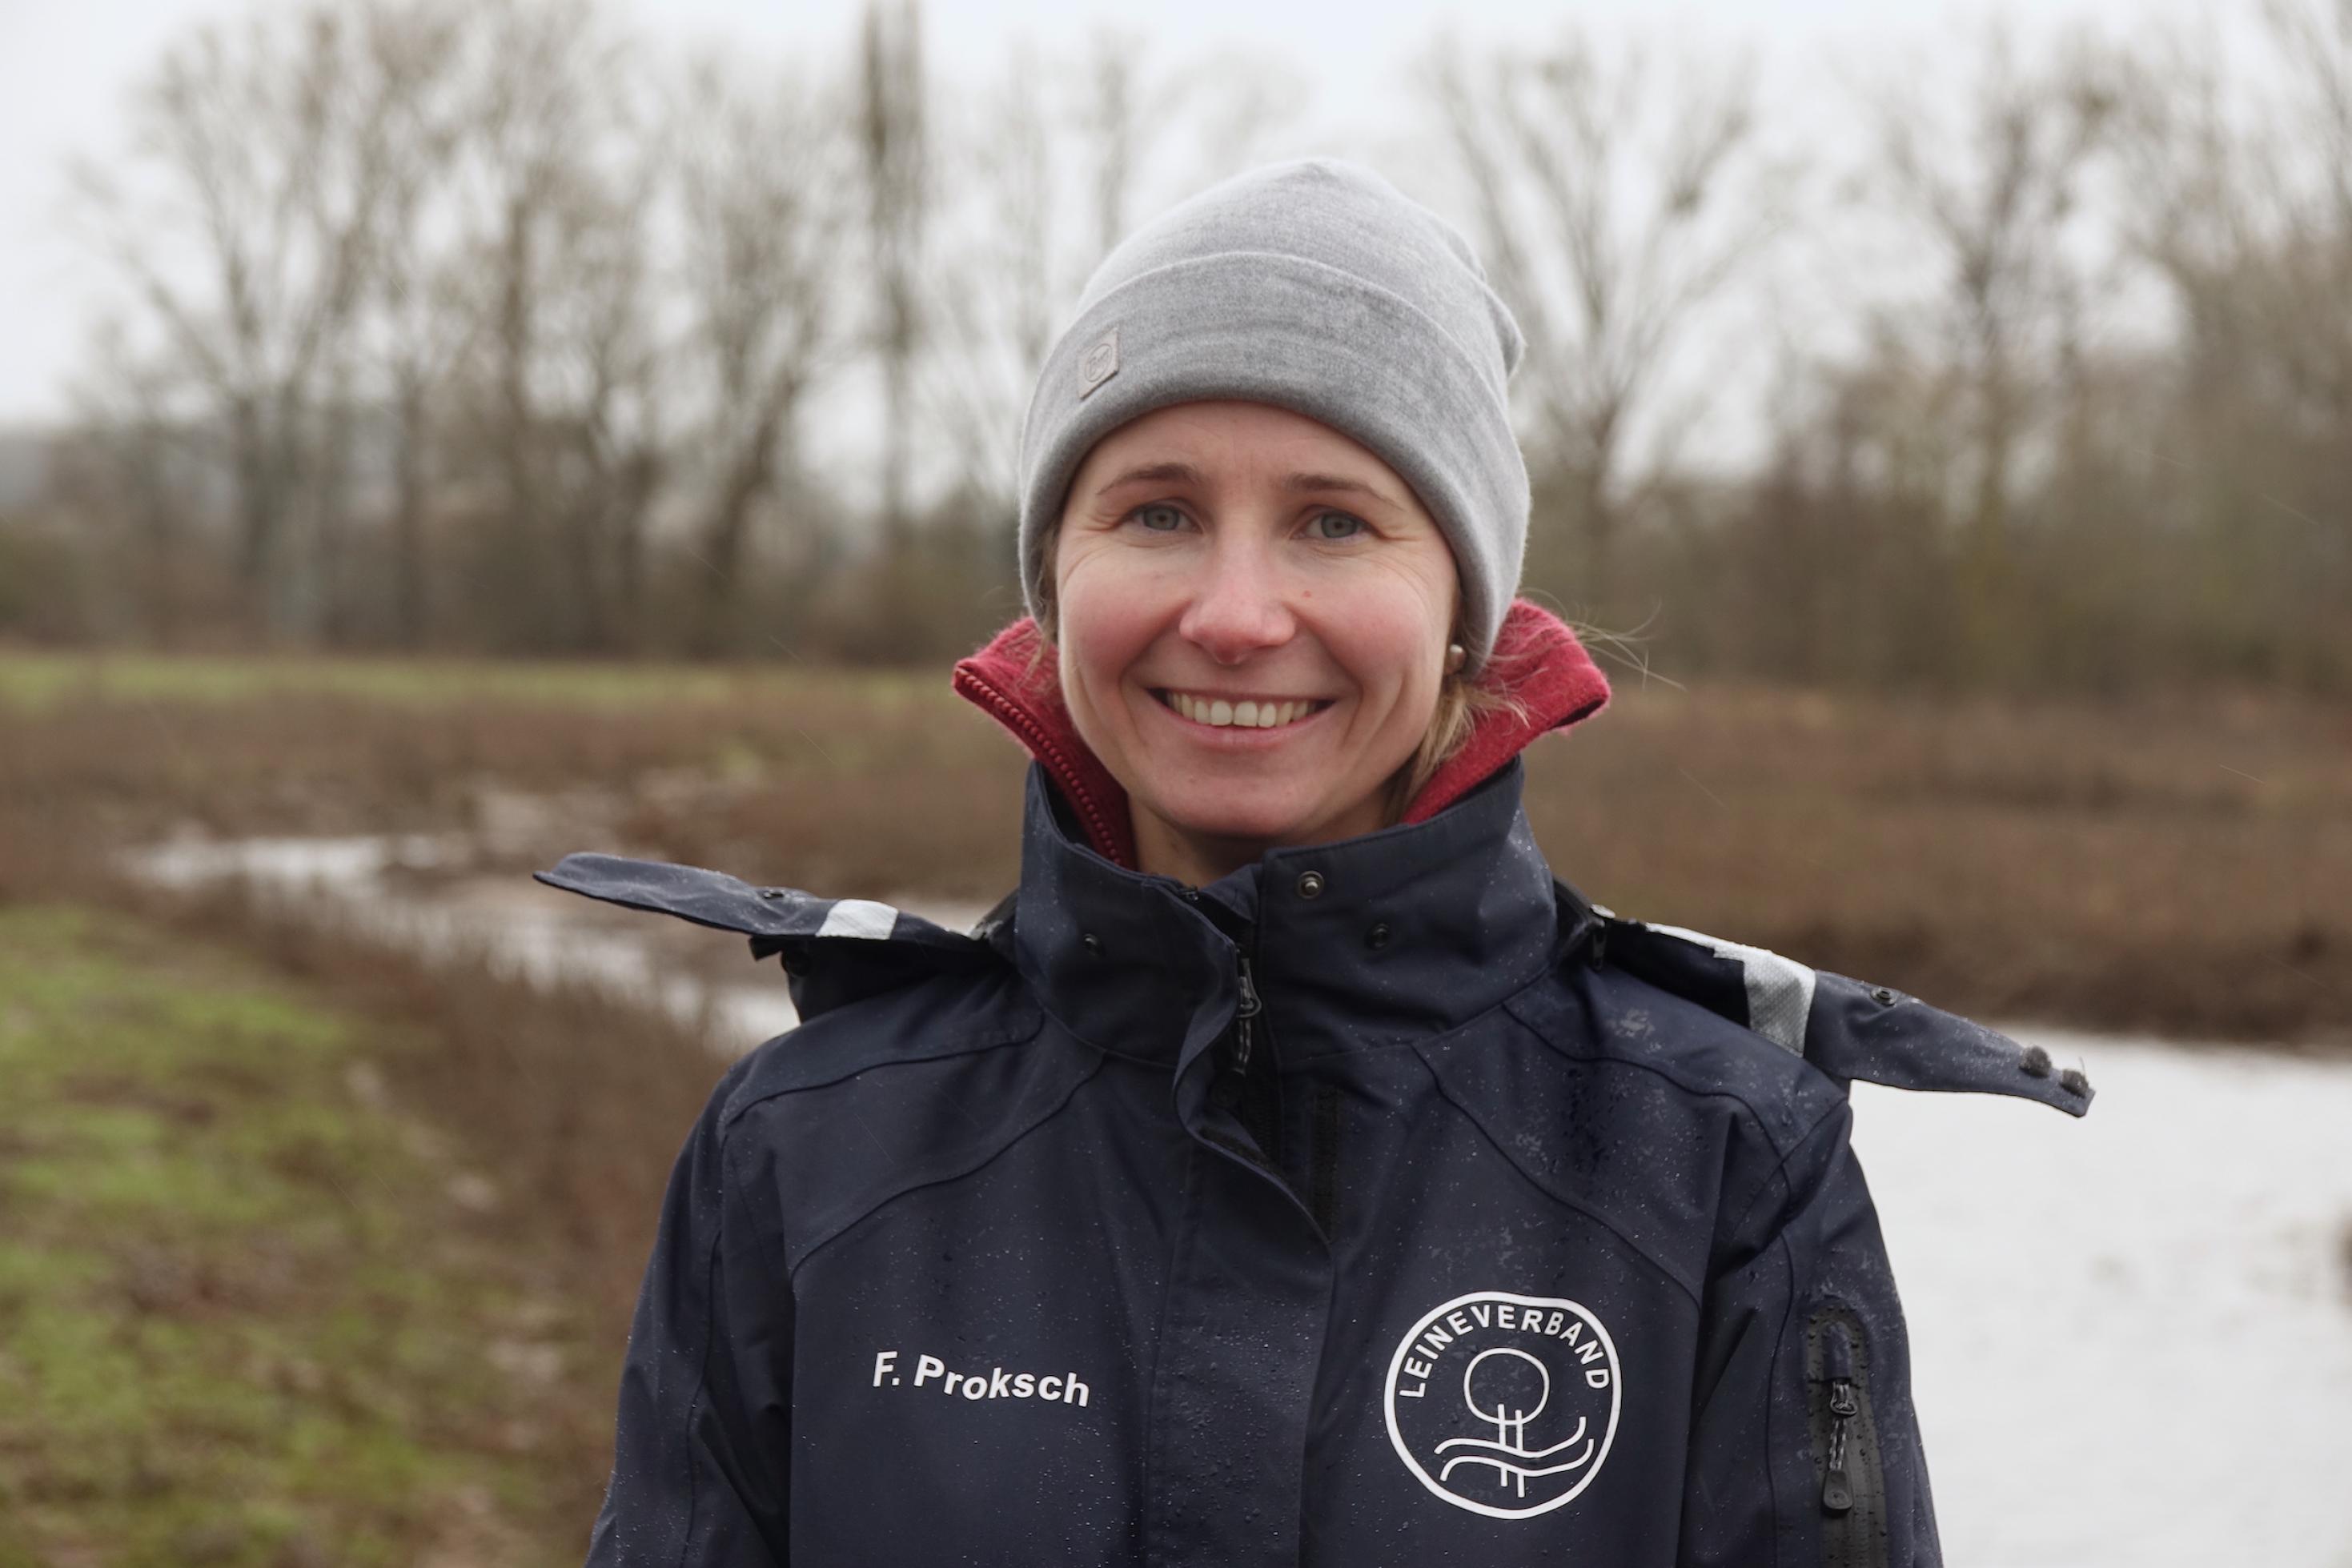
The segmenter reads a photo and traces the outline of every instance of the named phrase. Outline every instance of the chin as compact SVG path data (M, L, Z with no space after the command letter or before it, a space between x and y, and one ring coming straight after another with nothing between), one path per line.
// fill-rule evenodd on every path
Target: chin
M1316 827L1316 820L1310 809L1297 801L1276 798L1255 799L1226 789L1213 799L1150 802L1150 809L1165 821L1181 831L1198 838L1261 844L1268 847L1300 841Z

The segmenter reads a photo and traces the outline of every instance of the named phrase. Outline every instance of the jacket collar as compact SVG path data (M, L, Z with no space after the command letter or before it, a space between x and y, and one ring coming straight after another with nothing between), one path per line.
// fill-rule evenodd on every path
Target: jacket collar
M1002 723L1033 755L1013 945L1015 961L1063 1022L1103 1050L1186 1064L1229 1024L1247 960L1278 1060L1286 1062L1439 1032L1493 1005L1548 963L1559 935L1555 883L1522 814L1520 752L1538 737L1573 725L1606 705L1607 683L1564 622L1521 600L1508 611L1486 676L1514 701L1486 713L1464 746L1417 795L1398 826L1339 842L1269 852L1255 864L1202 891L1139 872L1126 794L1080 737L1061 696L1056 663L1032 620L1021 619L954 670L953 688ZM1591 918L1573 894L1559 887L1583 920Z
M1570 727L1603 708L1610 695L1607 681L1565 622L1529 601L1519 599L1508 610L1486 666L1486 683L1511 698L1516 707L1498 707L1484 715L1465 744L1426 784L1402 817L1405 825L1427 821L1499 770L1540 736ZM1054 649L1044 645L1034 620L1024 617L1004 629L987 646L955 665L952 688L998 721L1027 749L1068 803L1087 844L1117 865L1133 868L1137 858L1126 793L1080 738L1062 697Z
M1516 759L1437 816L1341 841L1269 852L1255 863L1202 890L1115 864L1084 841L1076 811L1049 789L1042 763L1030 771L1021 875L1011 943L1014 961L1053 1014L1087 1041L1114 1053L1184 1067L1226 1029L1241 998L1244 961L1263 1007L1261 1032L1282 1066L1339 1052L1400 1044L1444 1032L1495 1005L1555 962L1560 944L1595 923L1588 905L1553 878L1521 810L1522 767Z

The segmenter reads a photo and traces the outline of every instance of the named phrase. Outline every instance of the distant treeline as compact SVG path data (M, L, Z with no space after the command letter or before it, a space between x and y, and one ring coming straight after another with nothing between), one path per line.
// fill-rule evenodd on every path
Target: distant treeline
M1030 384L1095 259L1162 201L1285 151L1300 85L1265 59L1170 60L1113 35L1066 55L1021 50L991 83L933 69L913 0L871 4L842 57L764 68L730 54L680 58L564 0L319 0L189 32L134 92L121 156L76 169L74 213L92 266L117 283L37 497L0 517L0 637L66 642L929 660L967 646L1018 611L1009 568L1017 429ZM1660 669L1853 685L2108 690L2213 680L2352 694L2352 0L2278 0L2227 51L2208 39L2075 36L2028 52L1997 29L1926 68L1847 87L1854 137L1806 139L1763 100L1748 62L1600 46L1573 32L1479 53L1435 39L1413 78L1432 168L1396 176L1461 219L1530 340L1514 390L1537 493L1528 586ZM1727 465L1688 440L1728 401L1759 455Z

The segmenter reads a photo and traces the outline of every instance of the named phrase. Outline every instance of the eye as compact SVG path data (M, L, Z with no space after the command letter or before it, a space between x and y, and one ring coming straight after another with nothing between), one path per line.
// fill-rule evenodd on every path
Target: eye
M1129 514L1129 519L1138 523L1148 531L1165 533L1176 531L1183 527L1188 519L1179 507L1164 503L1150 503L1138 507Z
M1334 511L1327 511L1318 515L1308 525L1309 537L1326 540L1340 540L1360 537L1368 531L1368 525L1362 520L1349 514Z

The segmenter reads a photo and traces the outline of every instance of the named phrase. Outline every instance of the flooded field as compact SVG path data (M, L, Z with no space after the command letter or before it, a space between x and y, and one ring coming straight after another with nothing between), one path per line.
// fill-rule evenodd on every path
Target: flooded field
M781 967L751 962L744 940L667 918L612 906L546 887L518 872L487 873L470 870L471 841L463 836L416 835L180 841L150 847L130 857L139 873L160 885L185 888L240 877L263 896L294 902L319 917L344 922L367 934L424 953L478 952L499 969L541 984L585 980L654 1004L704 1030L717 1051L730 1057L797 1023ZM969 927L986 906L908 896L891 902L954 930Z
M1969 1095L1927 1095L1856 1083L1854 1142L1872 1185L1913 1334L1916 1391L1948 1560L1961 1568L2348 1567L2352 1554L2352 1063L2232 1048L2207 1050L2016 1027L2063 1064L2084 1064L2099 1096L2080 1123L2023 1102Z
M2009 1031L2088 1071L2100 1098L2083 1122L2006 1098L1913 1094L1857 1083L1855 1143L1867 1169L1911 1322L1917 1396L1948 1561L2013 1568L2144 1568L2226 1563L2280 1568L2352 1568L2352 1508L2339 1482L2352 1460L2352 1062L2238 1047L2205 1048L2013 1025ZM182 886L231 875L384 940L424 950L471 949L527 977L593 979L697 1022L723 1054L744 1050L794 1022L780 968L752 964L737 938L554 892L515 872L476 870L464 837L409 836L327 839L184 840L148 848L134 859L143 876ZM891 900L950 927L969 926L982 907L907 897Z

